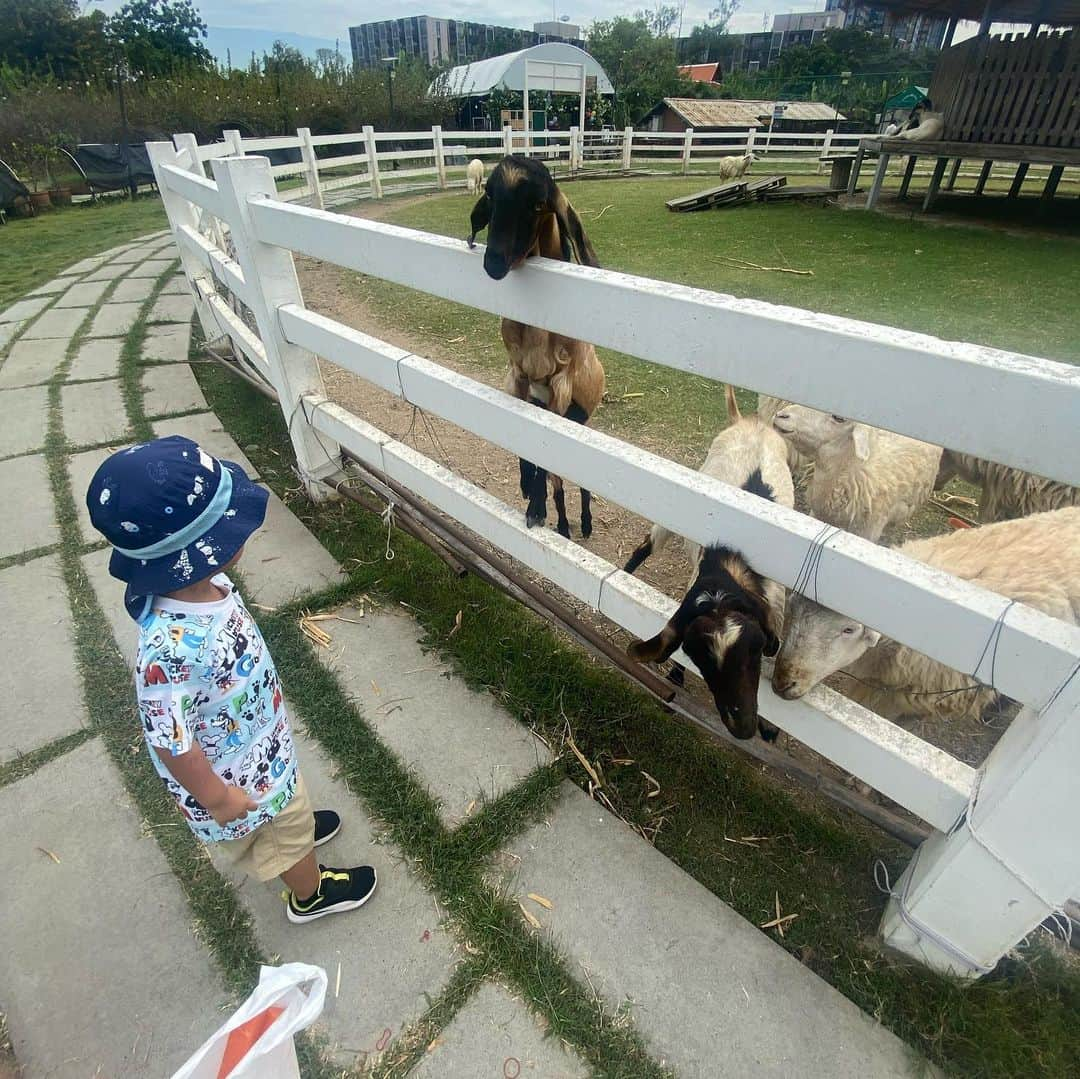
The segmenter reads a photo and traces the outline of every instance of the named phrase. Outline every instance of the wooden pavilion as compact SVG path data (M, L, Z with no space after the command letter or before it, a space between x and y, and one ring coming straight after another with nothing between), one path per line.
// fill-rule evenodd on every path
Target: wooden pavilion
M962 160L983 162L973 194L981 195L995 161L1016 164L1008 197L1017 197L1031 164L1050 167L1042 197L1052 199L1066 166L1080 167L1080 29L1080 0L880 0L883 7L950 15L949 41L958 20L980 20L979 35L942 51L928 91L933 110L942 112L945 126L941 140L915 141L874 136L860 141L847 192L854 194L864 156L877 154L877 167L867 200L867 209L876 205L891 156L906 155L908 159L898 196L905 198L919 156L937 160L922 209L930 210L942 186L951 191ZM990 37L991 22L1029 23L1027 33ZM945 175L951 161L952 168L947 181Z

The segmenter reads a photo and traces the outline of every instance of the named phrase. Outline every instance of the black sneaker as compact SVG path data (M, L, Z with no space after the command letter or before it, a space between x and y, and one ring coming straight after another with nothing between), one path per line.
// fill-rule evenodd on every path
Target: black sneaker
M325 867L320 864L321 879L319 890L314 897L304 902L299 902L294 894L290 894L287 906L287 916L290 921L298 924L318 919L326 915L353 910L365 904L375 891L377 881L375 869L370 866L361 866L349 869L340 869Z
M317 847L329 841L337 835L341 828L341 820L338 814L331 810L318 810L313 813L315 822L314 839L314 846Z

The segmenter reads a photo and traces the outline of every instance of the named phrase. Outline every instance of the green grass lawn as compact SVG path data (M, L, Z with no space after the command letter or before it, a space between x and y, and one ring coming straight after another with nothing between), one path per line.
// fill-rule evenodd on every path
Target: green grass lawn
M165 226L166 220L160 201L156 196L142 196L134 202L119 197L103 199L98 202L42 211L36 218L20 218L9 216L7 225L0 228L0 310L35 287L49 280L68 266L84 258Z

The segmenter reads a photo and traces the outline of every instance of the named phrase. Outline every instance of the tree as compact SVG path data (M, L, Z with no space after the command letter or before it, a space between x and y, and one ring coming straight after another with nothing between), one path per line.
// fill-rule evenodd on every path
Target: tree
M730 21L740 5L740 0L719 0L718 5L709 11L708 22L694 27L687 39L680 43L680 60L689 63L708 63L723 61L736 48L736 40L727 32Z
M636 122L664 97L673 95L679 87L674 41L667 37L656 37L643 19L618 18L594 23L589 33L588 49L608 74L614 87L613 118L617 127Z
M0 0L0 61L26 74L53 75L64 80L86 76L79 53L80 24L79 8L76 0Z
M184 69L210 66L212 58L200 39L206 36L206 26L191 0L129 0L108 22L109 36L123 55L132 71L149 76L171 74Z
M670 5L658 2L656 7L651 9L641 9L635 13L635 18L645 23L650 32L655 37L667 36L680 17L680 8L674 5Z
M311 66L308 60L300 50L286 44L280 40L275 40L270 54L264 54L263 61L263 72L267 75L291 75L307 72Z

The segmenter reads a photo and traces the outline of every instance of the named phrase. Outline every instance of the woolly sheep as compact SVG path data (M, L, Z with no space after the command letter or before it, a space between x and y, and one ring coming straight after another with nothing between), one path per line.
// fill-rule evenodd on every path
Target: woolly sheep
M955 451L944 450L935 486L941 488L957 475L973 485L981 486L982 490L979 502L979 518L982 523L1008 520L1050 510L1080 505L1080 488Z
M783 644L774 668L773 688L784 699L797 699L835 671L848 676L841 687L845 695L887 718L920 717L943 718L977 717L1001 698L995 690L845 616L793 594L788 607ZM1075 625L1080 623L1080 508L1072 507L1028 517L908 542L899 549L903 554Z
M757 160L756 156L750 151L742 156L724 156L719 163L719 175L721 179L728 180L740 179L747 171L751 163Z
M791 404L774 415L773 425L786 440L815 463L808 491L810 513L822 521L876 542L888 527L904 524L932 492L942 452L941 448L804 406Z
M485 173L485 168L482 160L474 158L468 164L466 173L467 183L467 193L475 195L479 195L483 186Z
M759 393L758 400L757 415L762 422L771 426L777 413L794 404L794 402ZM810 467L811 461L797 450L791 443L785 440L788 464L793 475L803 472Z
M901 132L895 137L910 141L934 141L940 139L944 131L944 120L943 113L924 110L912 118L918 120L916 126L907 128Z

